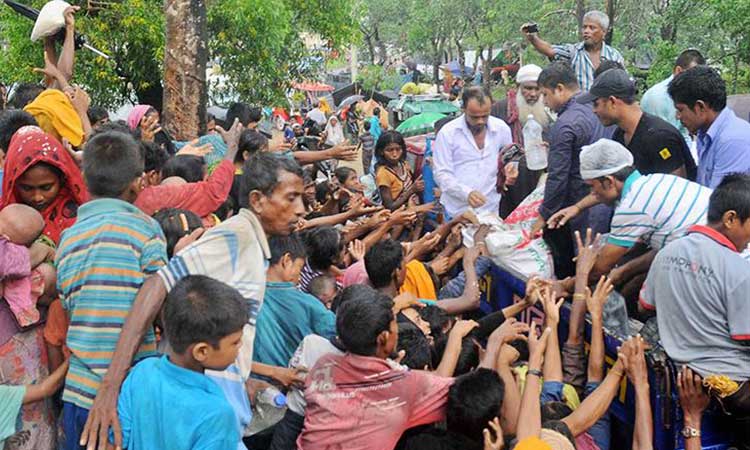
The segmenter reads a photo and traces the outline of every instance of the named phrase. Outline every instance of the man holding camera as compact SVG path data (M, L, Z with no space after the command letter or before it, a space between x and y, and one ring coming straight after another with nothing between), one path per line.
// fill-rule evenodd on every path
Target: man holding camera
M584 15L581 33L583 41L576 44L553 45L541 39L538 34L538 25L529 23L522 26L521 31L536 50L551 59L569 62L575 71L581 90L588 91L594 80L594 73L603 60L611 60L624 65L623 58L619 51L605 43L604 39L610 24L610 18L601 11L591 10Z

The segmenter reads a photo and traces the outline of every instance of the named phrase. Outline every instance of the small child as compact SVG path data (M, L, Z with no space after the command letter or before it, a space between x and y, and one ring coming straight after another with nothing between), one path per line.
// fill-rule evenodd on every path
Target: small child
M181 279L167 296L162 315L162 319L170 349L167 355L145 359L132 369L122 387L118 403L118 413L122 430L123 448L134 450L161 448L180 450L204 448L237 449L241 437L236 415L220 387L203 372L207 370L224 370L236 359L241 344L242 330L249 318L244 298L232 287L206 276L194 275Z
M362 152L363 166L366 173L371 173L372 169L372 160L374 152L375 144L375 140L374 136L370 132L371 127L371 123L369 121L365 121L363 125L364 130L359 139L362 144Z

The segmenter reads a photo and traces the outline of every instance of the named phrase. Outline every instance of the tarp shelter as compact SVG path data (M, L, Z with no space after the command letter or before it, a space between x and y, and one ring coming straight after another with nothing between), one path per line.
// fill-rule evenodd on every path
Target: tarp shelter
M462 75L461 70L461 66L458 61L452 61L440 67L448 69L454 76L463 76L472 75L474 71L472 67L464 66L464 71Z

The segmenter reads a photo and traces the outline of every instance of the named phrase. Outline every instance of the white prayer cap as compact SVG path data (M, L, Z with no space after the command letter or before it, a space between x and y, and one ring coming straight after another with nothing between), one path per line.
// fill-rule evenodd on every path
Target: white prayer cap
M539 76L542 71L542 68L534 64L529 64L521 67L518 71L516 77L516 82L519 84L526 82L537 82Z
M608 139L601 139L593 144L582 147L580 155L580 172L582 179L589 180L613 174L626 167L633 165L633 156L629 150L619 143Z

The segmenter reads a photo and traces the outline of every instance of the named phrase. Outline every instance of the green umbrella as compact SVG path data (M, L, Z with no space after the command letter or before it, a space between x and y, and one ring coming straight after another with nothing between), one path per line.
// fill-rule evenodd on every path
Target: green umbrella
M434 131L434 123L448 116L444 114L432 112L428 112L426 113L418 114L406 120L399 125L396 130L406 136L414 136L428 133Z

